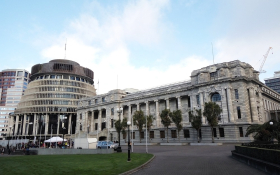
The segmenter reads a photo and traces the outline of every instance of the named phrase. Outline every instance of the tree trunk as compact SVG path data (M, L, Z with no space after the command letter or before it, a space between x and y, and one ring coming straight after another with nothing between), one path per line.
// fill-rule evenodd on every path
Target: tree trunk
M212 137L212 143L214 143L214 138L213 131L213 127L211 127Z
M168 138L168 126L167 129L167 143L169 143Z
M199 130L197 130L197 142L200 143L199 132Z

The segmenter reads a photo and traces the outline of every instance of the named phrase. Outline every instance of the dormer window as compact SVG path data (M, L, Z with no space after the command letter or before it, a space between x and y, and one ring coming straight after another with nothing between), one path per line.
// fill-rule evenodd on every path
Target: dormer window
M216 75L218 75L217 72L213 72L211 73L210 74L210 80L213 80L217 79L218 76Z

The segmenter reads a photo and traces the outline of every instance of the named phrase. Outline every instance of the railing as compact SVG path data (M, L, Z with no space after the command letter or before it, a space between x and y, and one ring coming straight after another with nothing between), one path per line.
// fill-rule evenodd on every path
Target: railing
M275 149L280 150L280 144L266 143L242 143L242 146L251 147L263 148L268 149Z

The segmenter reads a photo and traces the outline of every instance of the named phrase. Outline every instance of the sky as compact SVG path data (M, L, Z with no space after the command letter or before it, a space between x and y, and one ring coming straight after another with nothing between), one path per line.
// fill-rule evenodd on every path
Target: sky
M263 68L267 72L260 74L260 81L264 82L265 78L273 77L274 71L280 71L280 0L274 0L131 0L78 0L50 0L46 1L28 0L0 0L0 70L9 69L25 69L30 71L33 65L47 62L54 59L68 59L78 62L81 66L89 68L94 71L94 79L98 94L106 93L111 90L116 89L134 88L142 90L189 79L192 71L216 63L238 60L248 63L258 71L269 47L273 47L268 56Z

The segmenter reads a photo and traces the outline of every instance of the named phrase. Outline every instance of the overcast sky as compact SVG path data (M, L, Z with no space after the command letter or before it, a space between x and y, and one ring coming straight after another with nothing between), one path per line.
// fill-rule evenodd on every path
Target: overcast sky
M273 76L274 71L280 70L280 0L169 0L141 0L137 1L131 0L118 1L112 0L93 1L89 0L50 0L46 1L30 0L0 0L0 70L7 69L23 68L31 71L32 64L45 63L53 59L65 59L65 44L67 39L66 58L77 62L82 66L91 68L94 72L95 88L99 80L99 94L117 88L121 89L128 88L146 89L157 86L190 79L191 71L213 64L212 47L213 43L214 62L219 63L227 61L239 60L250 64L258 71L264 56L269 47L273 47L273 55L271 51L263 68L267 72L260 75L260 80Z

